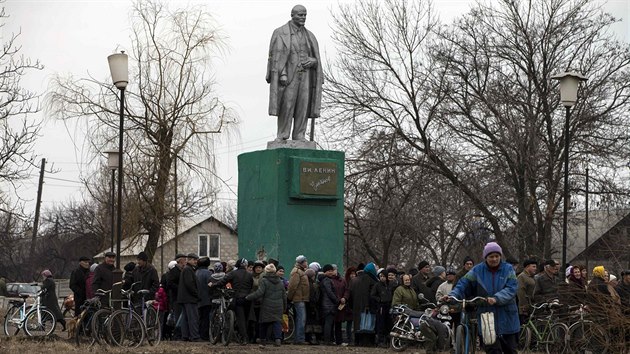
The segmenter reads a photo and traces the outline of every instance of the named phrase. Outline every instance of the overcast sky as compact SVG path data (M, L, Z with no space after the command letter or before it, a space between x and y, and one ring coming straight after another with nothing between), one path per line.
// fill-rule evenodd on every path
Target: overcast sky
M268 44L272 31L290 19L290 8L299 3L305 5L308 12L306 26L318 39L322 56L333 57L335 52L331 39L330 10L337 7L338 1L229 0L181 1L172 0L170 7L203 4L214 17L226 36L229 50L214 62L218 94L240 115L239 137L223 143L217 147L218 175L230 185L232 190L237 191L237 157L240 153L265 149L267 142L275 138L276 118L267 116L268 88L265 77ZM30 72L23 81L24 86L41 93L45 92L53 74L72 74L75 78L84 77L89 73L96 78L110 80L106 56L117 50L129 48L130 23L129 16L131 0L7 0L4 5L9 16L1 33L3 39L14 32L22 30L18 42L22 47L21 54L41 61L46 69L40 72ZM82 196L80 177L98 168L97 161L83 146L84 124L66 126L47 117L42 112L32 118L43 120L45 124L35 150L40 158L46 158L48 167L54 166L58 173L46 176L43 194L43 208L72 199L80 200ZM630 0L611 0L605 5L608 12L625 20L614 28L619 35L630 39ZM468 9L472 1L466 0L434 0L442 19L448 22ZM18 190L21 197L28 200L27 209L33 210L37 191L38 170L34 169L31 178ZM235 195L224 186L219 196L222 200L236 199ZM100 161L106 163L104 156Z

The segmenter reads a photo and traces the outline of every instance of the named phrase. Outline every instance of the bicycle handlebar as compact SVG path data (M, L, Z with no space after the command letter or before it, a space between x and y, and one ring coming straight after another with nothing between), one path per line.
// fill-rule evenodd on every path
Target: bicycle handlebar
M478 296L471 299L459 299L455 297L452 296L448 296L449 300L452 300L456 302L461 303L465 302L467 303L481 301L487 302L487 297Z

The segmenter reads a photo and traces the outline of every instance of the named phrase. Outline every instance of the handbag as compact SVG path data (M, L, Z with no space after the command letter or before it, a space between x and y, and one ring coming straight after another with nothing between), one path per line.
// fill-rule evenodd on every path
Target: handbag
M493 345L496 341L495 321L494 316L494 312L485 312L480 315L481 321L482 337L485 346Z
M375 328L376 316L375 314L370 313L368 309L364 310L360 315L360 321L359 332L366 333L373 333Z

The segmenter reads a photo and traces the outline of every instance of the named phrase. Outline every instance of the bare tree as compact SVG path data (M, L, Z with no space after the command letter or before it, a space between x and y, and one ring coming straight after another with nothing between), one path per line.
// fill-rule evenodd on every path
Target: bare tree
M40 123L27 119L28 115L39 111L39 95L22 87L21 80L29 71L44 69L38 60L34 61L20 54L21 47L18 43L20 32L3 37L2 47L0 51L0 209L8 210L9 201L8 188L10 184L29 176L29 170L34 164L35 157L32 150L40 128ZM5 21L8 17L3 6L0 12L0 30L4 29Z
M213 151L214 141L237 121L232 111L221 102L214 91L211 67L213 56L222 49L222 39L210 15L200 8L173 10L158 2L135 2L132 17L133 28L131 76L125 115L125 155L126 197L136 198L135 204L141 214L139 225L149 234L145 250L151 259L157 247L164 223L186 210L193 212L207 209L214 199L215 189ZM49 98L51 111L62 120L86 116L91 119L87 144L97 150L117 140L117 90L106 80L101 81L91 77L79 80L56 78L55 87ZM172 186L175 159L179 160L178 175L183 177L177 186ZM176 207L172 188L178 188L179 193ZM126 236L132 236L133 228L126 231Z
M343 5L334 17L335 30L334 39L339 45L339 57L327 72L324 95L328 110L326 123L330 130L339 132L337 137L351 141L363 139L374 130L385 130L399 136L433 172L447 180L469 200L507 254L550 256L553 252L550 239L562 200L562 155L568 139L563 134L564 110L560 109L557 84L550 80L551 74L569 69L578 70L590 78L571 114L571 172L575 173L587 157L602 170L610 170L628 160L628 120L630 51L627 44L616 41L606 30L615 20L588 0L517 1L505 0L479 4L449 27L439 25L429 2L392 1L363 1L350 5ZM623 187L618 179L607 179L618 191Z

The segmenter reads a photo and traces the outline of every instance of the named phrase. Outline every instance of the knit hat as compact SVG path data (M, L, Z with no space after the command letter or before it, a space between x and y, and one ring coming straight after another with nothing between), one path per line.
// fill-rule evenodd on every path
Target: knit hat
M390 274L391 273L396 274L398 273L396 269L396 268L391 267L386 269L386 274Z
M331 270L335 270L334 269L331 264L326 264L322 269L322 270L324 273Z
M429 262L428 262L424 260L422 261L418 264L418 270L422 269L428 265L429 265Z
M141 252L137 255L137 259L147 262L145 261L148 261L148 255L143 251Z
M484 246L483 255L484 260L486 257L492 253L498 253L502 256L503 256L502 249L496 242L489 242Z
M377 276L381 276L379 275L385 271L385 268L379 268L377 272ZM387 273L383 274L386 275L386 274Z
M134 270L136 266L137 265L133 262L129 262L124 266L124 270L127 272L130 272Z
M90 261L91 259L89 257L85 256L81 256L79 259L79 261Z
M237 260L235 264L235 268L239 269L240 268L245 268L248 266L248 262L247 259L243 258L242 258L238 260Z
M313 269L316 273L322 270L321 264L317 262L313 262L309 264L309 268Z
M451 267L448 267L446 271L446 275L456 275L457 273L455 269Z
M601 278L604 278L605 276L605 268L602 266L597 266L593 268L593 273L592 271L593 276Z
M99 265L95 263L91 265L89 269L90 269L90 272L94 272L96 268L96 267Z
M276 267L276 271L285 270L285 267L281 265L279 265Z
M210 266L211 262L209 258L210 257L204 256L199 258L197 266L201 269L207 268Z
M462 262L462 264L466 264L468 261L469 263L469 261L474 263L474 260L469 256L465 256Z
M41 275L44 277L49 278L47 277L52 277L52 274L50 270L47 269L43 271L42 270Z
M276 268L274 264L272 262L264 267L264 271L267 273L276 273Z
M376 267L374 263L372 261L365 266L364 271L366 273L375 280L379 280L378 279L376 272Z
M432 271L434 276L438 276L447 270L444 267L440 266L435 266Z
M254 268L258 267L265 268L265 264L264 262L260 260L256 260L253 265L253 269Z
M572 273L573 269L573 266L570 266L566 268L565 273L565 277L569 277Z
M178 263L174 260L170 261L168 264L168 268L169 270L174 268L177 264Z
M295 262L299 264L300 264L306 261L307 260L305 256L303 255L299 255L298 257L297 255Z
M308 267L305 271L305 275L310 278L310 277L314 277L316 274L316 273L313 269L309 268Z
M536 264L537 266L537 261L534 259L526 259L523 263L523 267L526 268L528 266L532 264Z
M617 280L617 277L615 275L611 274L609 274L609 281L613 281Z
M223 266L221 262L216 262L213 266L213 268L215 273L219 273L223 272Z

